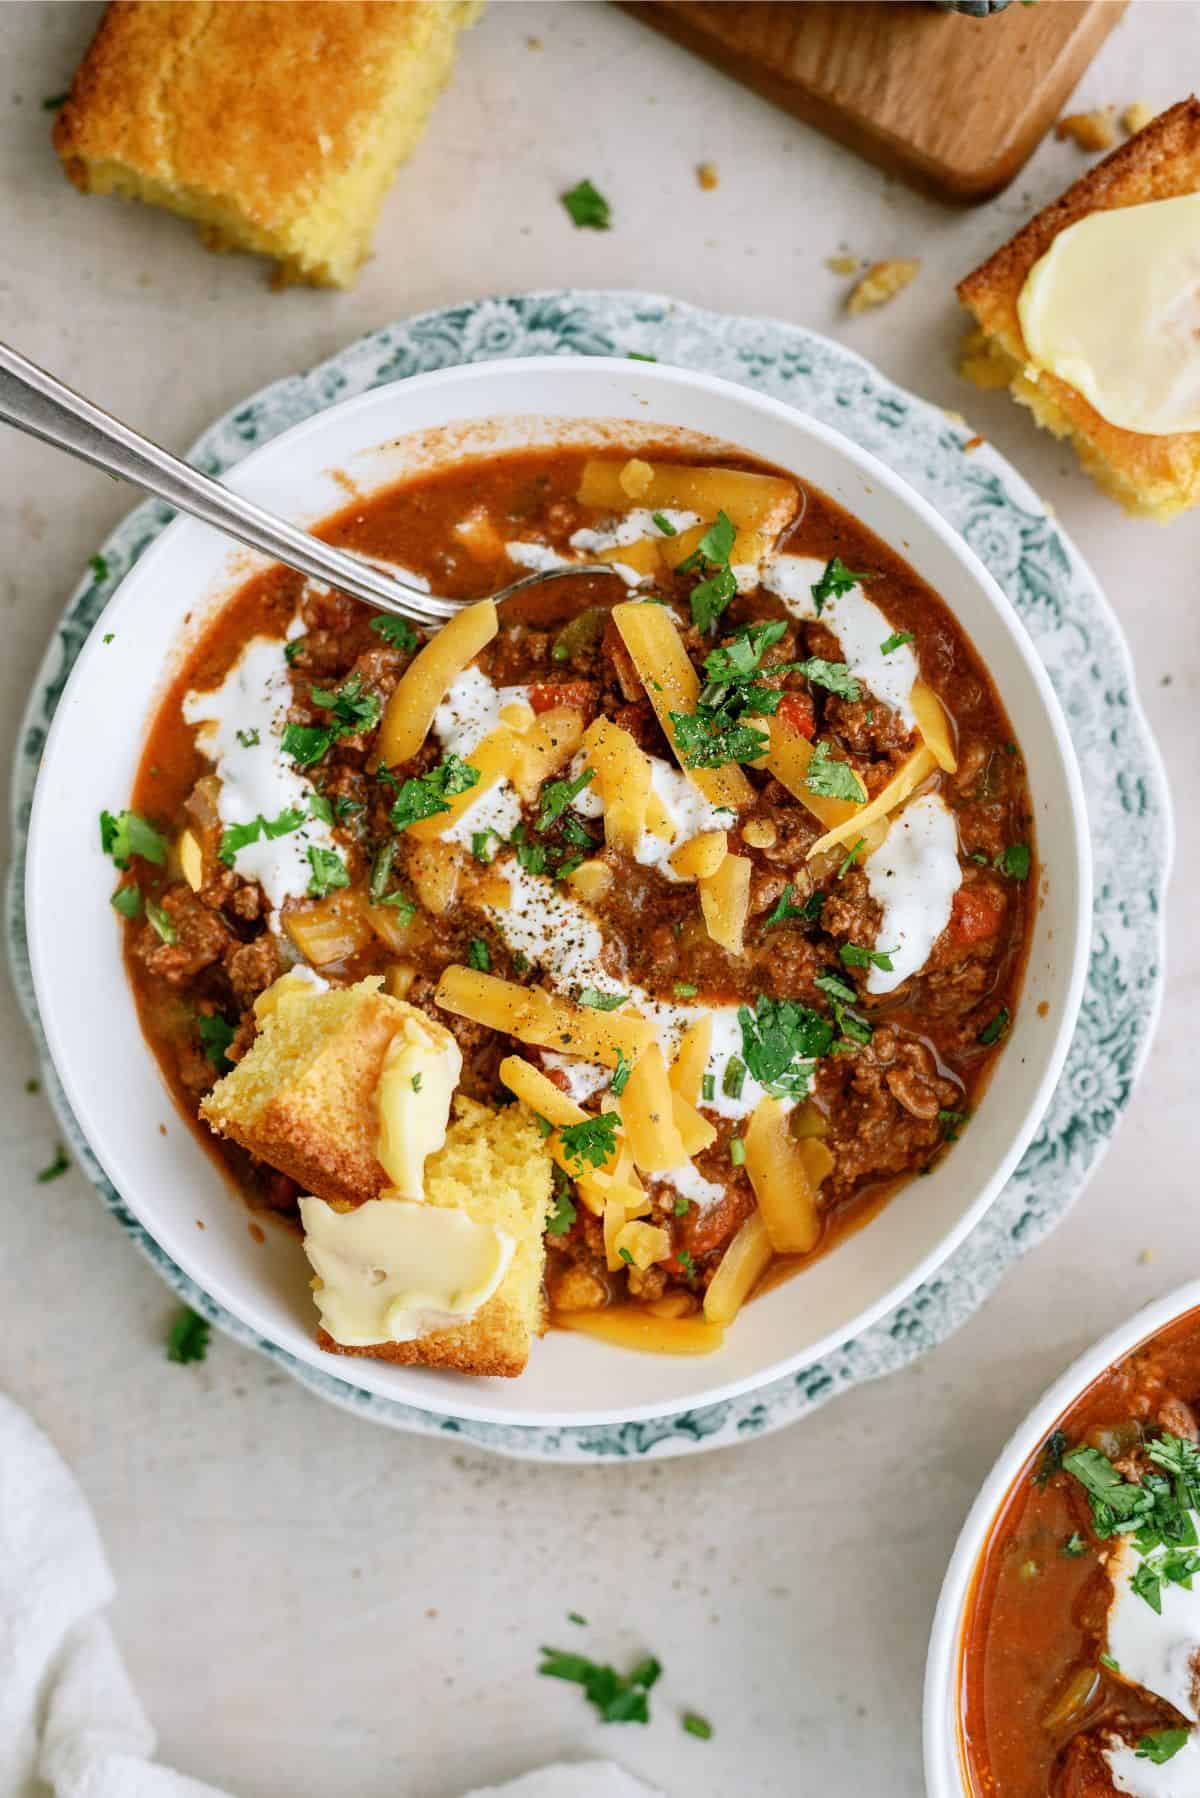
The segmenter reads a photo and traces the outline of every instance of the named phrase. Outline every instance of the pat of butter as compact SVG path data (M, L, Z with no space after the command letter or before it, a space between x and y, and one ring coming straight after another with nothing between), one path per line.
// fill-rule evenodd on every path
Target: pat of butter
M1035 381L1038 370L1047 370L1077 390L1109 423L1134 432L1156 435L1200 430L1200 193L1090 214L1062 231L1029 273L1017 302L1020 322Z
M324 1328L341 1347L362 1347L390 1341L405 1341L466 1321L490 1298L503 1279L513 1256L515 1238L454 1209L395 1199L371 1200L352 1210L337 1210L318 1198L302 1197L299 1202L306 1253L316 1275L314 1294Z
M461 1074L462 1055L452 1034L444 1026L412 1007L406 1007L406 1016L387 1050L376 1092L378 1115L377 1157L391 1183L389 1198L420 1200L424 1197L424 1168L427 1157L444 1146L451 1099Z

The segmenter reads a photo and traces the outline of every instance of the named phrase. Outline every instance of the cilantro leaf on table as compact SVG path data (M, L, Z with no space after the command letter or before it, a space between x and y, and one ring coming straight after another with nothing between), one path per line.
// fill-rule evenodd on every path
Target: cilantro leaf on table
M559 198L576 228L607 230L611 228L611 208L607 199L599 192L590 179L584 178L573 188L561 194Z
M207 1353L210 1331L210 1323L190 1309L185 1309L179 1313L171 1327L167 1340L167 1359L173 1362L183 1364L203 1361Z
M585 1656L544 1646L539 1674L580 1685L602 1721L612 1723L649 1722L648 1693L663 1671L658 1661L650 1657L631 1670L630 1675L621 1675L610 1665L596 1662Z

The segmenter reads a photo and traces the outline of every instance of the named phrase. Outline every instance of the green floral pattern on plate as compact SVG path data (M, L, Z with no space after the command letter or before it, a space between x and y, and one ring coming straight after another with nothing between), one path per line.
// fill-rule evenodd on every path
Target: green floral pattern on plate
M425 370L510 356L639 354L754 386L841 430L908 480L960 531L1005 589L1032 638L1062 702L1083 772L1095 858L1095 920L1087 988L1066 1067L1043 1124L1009 1184L965 1244L890 1316L818 1364L736 1399L652 1421L593 1428L528 1428L484 1424L418 1411L302 1364L222 1311L163 1253L109 1184L72 1118L42 1045L47 1085L77 1159L109 1208L180 1296L231 1335L259 1349L320 1396L372 1420L415 1433L455 1436L506 1455L583 1462L686 1453L759 1435L795 1421L849 1386L906 1365L947 1336L985 1300L1014 1260L1048 1233L1071 1206L1110 1141L1148 1048L1161 998L1163 958L1161 905L1171 857L1171 815L1161 763L1136 699L1129 651L1092 573L1019 475L986 445L966 453L969 429L896 386L854 353L809 331L774 320L719 315L650 295L563 291L495 298L431 312L363 338L308 374L279 381L238 406L210 428L191 452L195 464L217 475L279 432L338 401ZM9 950L23 1008L40 1043L25 937L23 903L24 850L34 780L47 729L77 653L117 584L173 514L151 501L134 510L103 547L102 558L74 595L33 690L14 773L15 857L9 888Z

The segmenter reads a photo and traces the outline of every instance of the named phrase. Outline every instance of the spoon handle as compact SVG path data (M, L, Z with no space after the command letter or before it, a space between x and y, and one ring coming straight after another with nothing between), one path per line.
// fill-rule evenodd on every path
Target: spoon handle
M330 584L359 599L425 626L439 623L459 609L459 604L423 592L374 567L367 559L329 545L303 529L277 517L161 448L77 393L7 345L0 343L0 420L157 496L172 506L307 575Z

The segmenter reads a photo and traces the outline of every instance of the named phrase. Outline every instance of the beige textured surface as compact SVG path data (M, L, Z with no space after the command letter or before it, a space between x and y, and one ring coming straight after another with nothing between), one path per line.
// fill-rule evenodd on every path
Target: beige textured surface
M0 226L11 251L0 276L0 334L178 448L239 396L408 311L526 285L661 285L702 304L774 313L830 332L944 405L964 411L1044 492L1101 573L1138 655L1143 696L1176 780L1181 853L1171 905L1172 985L1155 1052L1117 1142L1082 1206L957 1337L908 1373L856 1391L793 1431L693 1461L577 1470L495 1462L460 1443L398 1438L321 1406L257 1356L220 1340L199 1369L168 1366L161 1345L173 1301L75 1172L44 1188L32 1176L52 1156L55 1130L43 1100L22 1090L33 1063L13 999L0 982L0 1142L5 1154L0 1383L37 1412L93 1499L118 1577L115 1623L170 1762L250 1798L446 1798L559 1753L615 1752L648 1779L685 1798L920 1798L919 1693L927 1630L947 1556L979 1479L1028 1405L1084 1344L1200 1267L1200 1212L1194 1193L1195 1075L1185 1069L1200 995L1198 738L1200 513L1164 529L1126 518L1004 394L979 394L954 373L961 318L952 285L1081 171L1076 148L1050 142L1000 205L963 215L920 201L605 5L493 6L466 42L454 82L385 204L374 255L352 294L267 293L249 260L206 257L174 219L74 195L49 148L41 97L61 91L94 24L94 6L0 5ZM0 433L0 709L7 737L67 591L130 497L102 478L17 437ZM1200 25L1193 2L1131 8L1070 104L1173 100ZM572 1688L533 1676L541 1641L628 1657L652 1648L666 1665L649 1729L602 1730ZM841 310L848 281L823 265L843 248L869 261L920 254L921 283L892 307L848 322ZM587 173L613 200L612 232L574 233L553 196ZM710 1744L680 1735L676 1705L712 1716ZM703 193L693 174L701 159L719 164L720 189ZM917 1502L896 1505L895 1469Z

